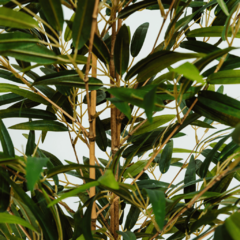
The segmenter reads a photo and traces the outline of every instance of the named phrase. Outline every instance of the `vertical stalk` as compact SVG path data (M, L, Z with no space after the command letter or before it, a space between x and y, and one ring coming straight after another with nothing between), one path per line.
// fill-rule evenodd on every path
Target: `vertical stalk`
M95 165L95 147L96 127L96 119L94 118L92 118L92 122L90 124L90 139L95 139L91 141L90 142L90 159L89 161L90 165ZM96 112L96 90L95 90L91 92L90 105L90 112L91 116L94 116ZM95 202L94 202L92 210L91 221L91 229L94 230L96 229L96 221L97 219L96 206ZM97 60L96 56L93 55L92 58L92 76L95 77L96 77L97 73ZM90 168L89 173L89 175L91 179L95 179L96 177L95 168ZM90 198L95 196L96 192L96 188L95 187L91 187L93 188L90 188Z
M112 14L111 18L114 22L112 24L112 36L111 40L110 65L110 73L112 78L116 80L117 86L120 86L120 79L118 73L117 75L115 71L114 58L114 49L117 31L121 26L121 19L118 23L118 28L117 30L116 28L116 21L115 23L117 4L118 6L117 0L113 0L115 1L112 1ZM112 158L114 158L114 156L118 150L118 149L120 145L120 135L121 123L119 120L120 113L117 108L113 107L115 108L111 108L111 144ZM116 240L118 239L118 235L116 231L119 230L119 201L113 201L113 202L111 206L111 215L110 228L112 235ZM118 172L119 170L117 166L117 168L115 177L117 181L118 179ZM114 193L113 195L113 200L115 199ZM113 80L110 84L114 84ZM111 95L111 97L115 97L113 96Z

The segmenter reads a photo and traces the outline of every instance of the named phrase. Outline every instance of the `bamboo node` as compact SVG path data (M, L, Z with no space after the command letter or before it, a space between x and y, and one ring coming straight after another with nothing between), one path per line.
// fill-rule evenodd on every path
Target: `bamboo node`
M90 142L94 142L96 140L96 136L89 136L89 140Z

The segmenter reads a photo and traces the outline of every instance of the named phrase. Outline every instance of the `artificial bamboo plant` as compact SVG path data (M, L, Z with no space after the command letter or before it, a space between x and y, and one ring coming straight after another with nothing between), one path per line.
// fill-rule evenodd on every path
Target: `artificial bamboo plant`
M237 54L235 44L240 36L240 0L34 0L0 0L0 107L0 138L2 149L0 153L0 240L38 239L51 240L77 240L107 239L116 240L190 239L238 240L240 231L239 195L240 191L239 184L231 185L231 181L240 182L240 102L224 92L224 84L240 84L240 58ZM49 132L55 132L57 138L58 132L64 132L71 143L71 148L65 150L74 152L76 158L66 162L54 153L44 150L44 140L48 138ZM149 23L139 20L139 13L143 15L150 11L157 11L162 19L154 25L156 37L149 53L139 60L138 55L146 45L145 39L148 35ZM7 118L24 119L8 129L29 131L22 136L28 140L24 150L17 151L6 125ZM176 137L185 141L189 138L184 131L190 125L195 132L196 142L194 148L181 148L176 145ZM131 34L132 29L126 24L129 16L139 22L139 27ZM74 209L64 201L73 196L78 197L78 207ZM78 155L78 146L87 149L89 155L82 160ZM169 175L170 182L160 180L165 174ZM177 175L171 174L172 169L178 169ZM101 151L105 155L104 159L97 154ZM34 137L40 130L40 139ZM65 10L72 13L66 17ZM215 128L217 123L222 128ZM74 182L68 179L73 176ZM223 213L225 218L219 218Z

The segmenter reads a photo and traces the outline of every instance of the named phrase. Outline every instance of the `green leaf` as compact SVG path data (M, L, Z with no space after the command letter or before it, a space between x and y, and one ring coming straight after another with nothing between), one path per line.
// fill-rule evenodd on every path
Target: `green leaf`
M127 102L126 102L122 100L120 100L116 98L107 98L107 100L111 101L116 107L117 108L130 120L131 118L131 109Z
M22 226L26 227L36 232L38 232L31 224L19 217L12 215L11 215L7 213L0 213L0 223L17 224L18 224Z
M207 82L211 84L239 84L240 82L240 70L225 70L227 71L222 71L215 73L211 74L207 79Z
M166 204L165 195L163 191L159 190L145 189L146 192L149 197L150 202L152 205L153 211L155 218L155 220L160 230L162 230L164 226L165 220L165 208Z
M193 58L198 58L206 56L204 55L206 54L198 53L199 54L191 53L181 53L163 50L155 53L151 54L137 63L130 69L125 78L125 81L129 80L137 74L138 74L137 79L138 82L142 82L146 80L164 69L177 62L181 60Z
M57 166L53 168L52 168L48 171L47 176L49 178L61 173L63 173L73 170L82 169L91 168L89 167L94 168L99 168L103 169L103 168L98 166L92 165L73 164L69 164L67 165L63 165Z
M222 145L230 136L231 135L227 135L218 142L207 156L200 167L199 172L199 174L201 178L205 178L209 169L208 169L210 165L211 161L212 161L214 156L218 150Z
M196 180L196 168L194 156L192 155L189 162L185 175L184 180L184 184L188 184L188 183ZM189 186L188 186L184 188L184 194L190 193L191 192L195 192L196 190L196 185L194 184ZM190 200L185 201L187 202Z
M131 44L131 53L132 57L136 57L139 53L142 47L146 37L149 26L149 23L147 22L142 24L141 24L136 30L133 36Z
M64 37L65 42L67 42L71 40L72 36L72 28L71 30L68 24L65 30ZM75 15L77 13L74 12L71 17L70 20L72 23L74 21Z
M224 13L228 16L229 16L229 13L228 8L224 0L217 0L218 3Z
M234 142L240 145L240 124L238 124L235 129L232 133L232 138Z
M49 202L48 207L50 207L56 204L64 199L68 198L69 197L73 197L77 195L78 193L83 192L92 187L98 186L99 184L99 182L97 181L94 181L87 183L80 186L81 187L75 188L75 189L61 195L61 197L56 199L50 203Z
M61 5L61 1L59 0L39 0L39 2L46 17L48 21L56 30L61 31L62 31L63 23L64 23L63 12Z
M31 100L35 102L41 103L46 105L50 104L47 101L40 96L32 92L25 90L21 89L17 86L9 84L6 84L0 83L0 92L11 92L18 95Z
M26 175L27 185L29 190L32 191L34 190L34 187L37 181L40 179L41 173L44 170L42 169L45 165L46 167L47 160L48 162L50 160L47 158L45 158L29 157L27 158L26 169Z
M198 120L194 121L190 124L192 125L204 128L216 128L211 125L202 121Z
M223 29L224 31L224 26L212 26L210 27L205 27L197 29L191 31L186 34L187 37L221 37L222 35ZM232 33L231 28L230 28L227 34L228 37L231 37L232 35ZM235 36L236 38L240 38L240 33L238 32Z
M109 188L114 190L118 190L119 188L118 182L116 181L114 176L112 172L112 170L108 169L107 169L104 174L105 175L101 176L98 180L98 183Z
M28 137L27 145L26 146L26 150L25 154L28 156L31 156L32 155L34 151L36 146L35 145L35 132L32 130L30 130Z
M11 103L16 102L23 99L24 98L18 95L13 93L9 93L9 94L0 95L0 106Z
M125 8L121 11L120 12L118 16L119 19L120 17L120 19L128 17L128 16L137 11L143 9L152 5L156 4L158 2L155 0L144 0L146 1L142 1L138 3L131 5Z
M12 49L18 49L25 48L34 44L35 43L39 42L39 39L36 37L32 35L21 32L10 32L12 33L8 33L0 34L0 51L4 51Z
M174 117L175 119L175 115L161 115L159 116L153 117L153 119L152 123L146 122L134 133L134 135L138 135L155 130L157 128L167 123L173 119ZM139 125L134 126L136 127Z
M11 49L7 51L0 51L1 55L11 57L28 62L34 62L40 64L51 64L58 60L59 57L56 56L54 52L48 49L47 47L38 45L34 44L36 45L27 46L23 48L23 47L16 49Z
M171 71L175 72L182 75L191 80L195 81L199 83L205 84L205 82L199 72L195 65L192 64L188 62L187 62L174 69L171 69Z
M156 95L157 86L151 85L153 87L150 91L145 94L143 102L144 107L146 116L147 116L148 122L151 123L153 122L153 117L152 117Z
M107 148L107 137L105 132L103 123L102 122L98 116L96 119L96 142L98 146L101 150L105 152Z
M125 170L125 171L123 175L124 178L130 178L135 176L141 172L148 162L148 160L143 160L139 161L135 163Z
M224 224L226 228L226 229L231 237L233 238L231 239L237 240L239 239L240 231L240 213L238 212L233 213L229 218L227 218Z
M43 80L39 81L41 80L36 81L33 85L51 85L62 86L73 87L77 87L83 89L85 89L85 82L77 76L72 77L70 76L65 76L67 77L62 76L62 77L51 78L49 79ZM102 81L93 77L90 77L88 83L90 92L92 90L96 90L102 87L103 85Z
M125 224L124 229L130 230L134 227L137 222L139 216L141 212L138 207L137 207L133 205L131 205L130 209L127 216Z
M0 213L7 211L7 210L10 205L11 193L10 194L11 189L8 182L6 181L5 180L2 175L4 174L8 176L9 177L7 173L7 170L0 167Z
M122 76L126 71L128 67L129 59L129 32L127 26L124 24L120 29L117 35L114 50L114 60L116 71Z
M136 240L136 237L134 233L129 231L123 232L119 231L115 231L120 235L123 236L123 240Z
M92 24L92 16L94 8L95 2L95 0L81 0L81 2L79 1L77 5L77 7L76 14L74 19L72 32L73 42L73 46L77 49L81 49L90 37L91 28Z
M11 9L5 7L1 7L0 10L0 17L1 25L4 26L14 28L28 29L29 28L38 28L38 22L32 18L32 17L27 14L22 12L18 12Z
M27 130L34 130L51 131L68 131L68 128L63 124L62 123L50 120L36 120L38 121L27 122L14 125L8 128L10 129Z
M159 167L162 174L163 172L163 174L167 172L170 166L172 156L173 146L173 141L169 141L171 142L168 142L164 148L159 161Z
M23 109L15 108L12 108L8 109L0 110L0 118L4 119L5 118L14 118L18 117L27 118L35 118L49 120L57 120L57 117L52 113L47 111L35 109L31 109L21 108Z
M13 144L10 136L1 118L0 121L0 139L2 147L4 154L10 157L15 157L15 153Z

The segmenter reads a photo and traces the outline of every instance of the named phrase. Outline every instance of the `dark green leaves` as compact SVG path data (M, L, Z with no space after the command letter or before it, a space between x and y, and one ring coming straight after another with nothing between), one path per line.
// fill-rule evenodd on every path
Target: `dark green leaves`
M18 117L27 118L33 118L49 120L55 120L58 118L52 113L47 111L35 109L21 108L23 109L15 108L9 108L11 109L0 110L0 118L4 119L5 118L14 118Z
M8 182L4 179L3 174L5 174L8 178L7 170L0 167L0 212L4 212L6 211L10 204L10 190L11 190Z
M144 98L144 102L143 102L146 115L149 122L150 123L152 123L153 119L152 115L153 113L154 105L156 97L156 94L157 86L153 86L153 87L149 92L145 94Z
M12 49L16 49L25 48L28 46L30 46L39 41L40 40L32 35L21 32L11 32L13 33L8 33L0 34L0 51L4 51Z
M61 1L59 0L39 0L40 3L44 13L48 21L56 30L61 31L62 29L64 20L63 15L63 11L61 5Z
M36 183L40 178L41 173L43 169L41 169L45 166L46 166L47 161L49 161L49 159L47 158L43 158L29 157L27 158L26 171L26 177L28 189L32 192Z
M146 37L149 25L149 23L147 22L145 23L144 23L137 28L133 36L131 44L131 55L134 57L136 57L139 53L142 47Z
M112 102L116 107L117 108L130 120L131 118L131 109L127 102L126 102L122 100L120 100L116 98L108 98L108 100Z
M98 116L96 119L96 142L98 146L101 150L105 152L107 147L107 137L105 131L104 126L102 122Z
M193 58L197 58L205 56L206 55L202 54L180 53L163 50L152 54L143 59L136 64L130 69L125 78L125 80L129 80L137 74L138 74L137 78L138 82L142 82L146 80L156 74L162 70L179 61L185 59Z
M189 162L185 175L184 182L184 184L188 184L188 183L196 180L196 166L194 156L192 155ZM189 186L188 186L184 188L184 194L190 193L191 192L195 192L196 190L196 185L194 184ZM189 201L188 199L187 201Z
M163 172L163 174L167 172L170 166L172 156L173 148L173 141L169 141L171 142L168 142L163 150L163 153L162 151L161 157L159 161L159 167L162 174Z
M121 75L123 75L126 71L128 67L129 57L129 32L127 26L124 24L118 32L115 44L114 53L114 60L116 71Z
M163 191L159 190L145 189L145 192L146 190L148 197L149 195L150 202L152 205L153 211L155 218L155 220L160 230L162 230L164 226L165 218L165 205L166 207L165 195Z
M30 16L25 13L17 11L12 10L8 8L2 7L0 9L0 17L1 25L3 26L15 28L20 28L24 29L33 28L37 28L38 26L38 24L36 20L35 20Z
M0 139L4 154L10 157L15 157L14 147L12 141L8 132L2 120L0 118Z
M135 234L129 231L124 232L118 231L117 232L118 234L123 236L123 240L136 240L136 238Z
M34 130L51 131L68 131L68 128L66 127L61 123L49 120L39 120L37 121L27 122L14 125L14 126L9 127L10 129L27 130Z
M232 138L234 142L240 145L240 124L238 124L232 134Z
M73 34L72 32L73 40L73 44L76 49L78 49L82 48L89 38L90 37L91 27L92 17L95 1L96 0L82 0L78 2L77 7L76 13L73 24Z

